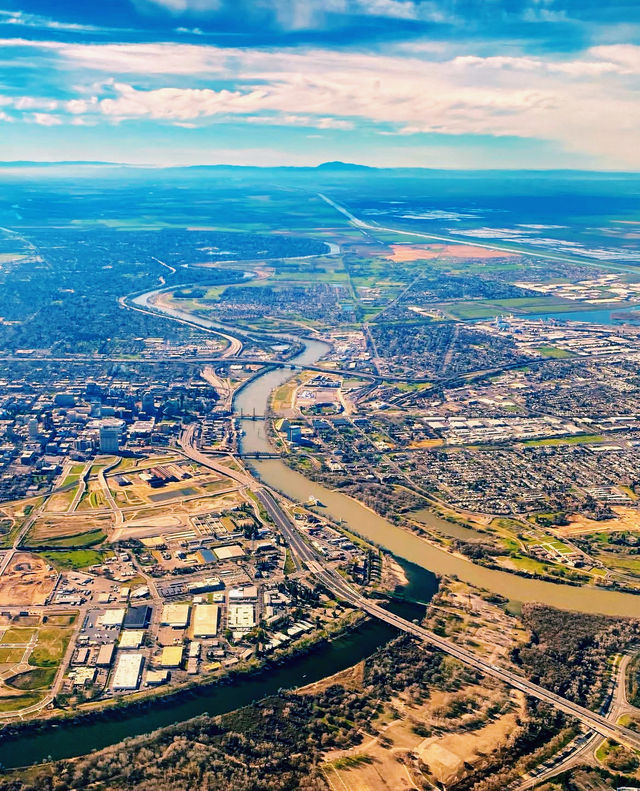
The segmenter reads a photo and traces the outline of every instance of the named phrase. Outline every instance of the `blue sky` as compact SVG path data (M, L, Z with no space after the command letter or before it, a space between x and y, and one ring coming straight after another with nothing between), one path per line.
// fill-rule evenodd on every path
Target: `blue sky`
M379 166L640 169L640 3L636 0L319 0L23 0L0 0L0 129L3 160L102 160L149 164L314 164L338 158Z

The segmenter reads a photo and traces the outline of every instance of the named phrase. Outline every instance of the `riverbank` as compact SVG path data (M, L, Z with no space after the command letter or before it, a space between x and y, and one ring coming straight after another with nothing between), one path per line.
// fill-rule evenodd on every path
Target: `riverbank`
M594 588L577 587L535 579L481 566L460 555L455 555L401 527L394 525L348 496L320 485L291 469L280 459L252 460L251 468L265 484L297 502L306 502L311 495L322 504L322 512L334 521L344 523L347 529L398 557L441 575L457 577L478 587L519 602L540 602L553 607L587 613L618 616L626 616L638 610L640 601L636 595Z
M158 695L157 690L152 695L100 709L63 713L55 717L42 718L24 723L7 725L0 733L0 766L9 769L44 761L77 757L117 743L128 737L140 735L204 714L214 715L228 713L284 689L295 689L346 669L365 659L398 634L393 627L358 614L357 622L347 623L340 634L322 638L279 660L268 657L262 665L234 669L232 673L205 684L195 684Z
M583 588L513 575L509 572L482 567L463 557L456 556L367 510L365 506L306 478L300 473L290 469L279 459L251 461L251 468L265 484L296 502L307 502L311 495L324 504L327 514L333 521L344 524L351 531L394 555L439 575L453 576L517 602L536 601L558 608L605 615L626 616L637 611L639 603L636 595L595 588ZM291 370L277 369L255 378L233 401L235 415L248 414L265 415L268 411L269 398L274 389L287 381L294 375ZM248 453L273 452L264 421L240 420L243 435L241 440L242 450ZM327 343L304 339L305 350L290 361L297 366L313 365L329 350Z

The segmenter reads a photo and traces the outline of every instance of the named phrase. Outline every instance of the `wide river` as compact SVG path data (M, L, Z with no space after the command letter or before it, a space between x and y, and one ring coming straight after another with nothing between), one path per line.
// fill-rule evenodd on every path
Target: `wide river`
M263 482L293 500L306 501L311 495L320 502L326 514L336 521L341 521L351 530L401 558L440 575L456 576L465 581L520 602L535 601L564 609L617 616L640 616L640 596L591 587L577 587L521 577L510 573L486 568L454 555L393 524L346 495L313 482L278 459L252 461L250 465ZM287 367L272 370L256 378L238 392L234 400L235 414L263 416L267 410L271 393L293 376L292 370ZM273 450L265 433L264 420L242 419L242 450L246 452L268 452ZM299 338L306 348L290 362L298 367L316 363L330 349L327 344L319 341ZM187 318L208 328L222 326L203 318L161 307L165 313L176 318ZM450 530L450 525L435 514L428 515L423 512L420 520L445 533ZM148 307L155 291L136 298L137 305Z
M232 710L275 692L281 687L290 688L312 682L350 666L368 656L397 632L382 622L368 622L361 628L306 656L291 661L282 667L231 685L195 689L192 697L135 713L125 710L90 723L75 724L71 722L50 726L41 732L7 740L0 739L0 764L8 768L46 760L72 757L119 742L126 737L144 733L203 713L218 714ZM406 570L409 581L406 596L413 601L428 602L437 588L433 574L452 575L516 601L536 601L581 612L626 616L640 615L640 597L594 588L578 588L523 578L504 572L487 569L455 556L392 524L349 497L312 482L277 459L251 462L254 470L266 484L294 500L305 501L310 495L318 499L327 515L394 554ZM291 368L279 368L257 377L238 393L234 401L235 413L264 415L271 392L293 376ZM249 452L272 450L264 431L264 420L242 419L242 449ZM313 365L328 351L328 345L317 341L304 339L305 349L292 361L296 366ZM421 511L420 520L449 535L452 526L431 512ZM187 319L213 330L221 325L181 312L166 311L175 318ZM410 604L399 603L393 608L408 618L418 614ZM147 307L154 291L135 298L138 306Z
M306 501L311 495L320 502L325 513L336 521L342 521L348 528L397 556L438 574L454 576L517 601L537 601L561 608L584 612L621 616L640 615L640 596L594 588L576 587L521 577L505 572L485 568L448 552L393 524L346 495L313 482L278 459L251 461L251 467L263 482L293 500ZM292 377L292 371L287 368L278 368L255 379L239 392L234 401L236 414L264 415L272 391ZM266 452L273 450L265 433L264 420L242 419L242 450L249 453L257 451ZM328 351L328 345L314 340L300 339L306 344L305 350L291 361L297 366L312 365ZM448 535L451 525L434 514L421 513L421 520Z

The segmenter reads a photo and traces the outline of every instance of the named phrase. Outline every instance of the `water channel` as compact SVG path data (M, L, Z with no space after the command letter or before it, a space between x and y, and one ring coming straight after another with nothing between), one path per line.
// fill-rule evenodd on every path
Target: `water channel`
M548 320L552 319L556 321L563 322L571 321L596 324L613 325L619 326L625 322L623 314L628 313L631 315L626 320L637 325L637 317L640 306L635 305L630 307L619 307L597 308L589 310L544 313L523 315L518 317L533 320L541 319Z
M55 760L78 756L204 713L215 715L231 711L284 688L294 688L315 681L344 669L367 657L396 634L392 627L378 621L366 623L355 631L319 647L312 653L231 685L196 688L192 695L151 705L145 711L108 713L92 722L51 724L45 730L13 739L0 739L0 765L10 768L50 759ZM640 615L640 597L601 589L575 587L519 577L505 572L487 569L455 556L392 524L348 496L315 483L288 467L279 458L252 462L253 469L267 485L298 501L306 501L311 495L321 503L321 510L350 529L393 553L402 565L409 581L404 594L413 601L428 602L437 588L435 574L452 575L517 601L537 601L582 612L627 616ZM236 413L264 415L271 392L294 375L289 367L281 367L259 376L240 391L233 402ZM271 450L263 420L242 419L242 447L247 452ZM322 342L304 339L305 349L291 362L296 366L313 365L327 352L328 346ZM448 536L453 526L431 512L423 511L420 520ZM184 318L212 329L221 325L183 312L166 310L176 318ZM416 617L415 605L396 603L393 608L406 617ZM148 307L154 291L135 298L137 305Z
M311 481L278 459L251 461L251 467L264 483L295 501L306 501L311 497L317 498L327 516L337 521L342 521L349 529L389 551L397 557L418 565L436 574L453 576L516 601L536 601L564 609L616 616L640 616L640 596L597 588L580 587L546 582L480 566L450 553L391 523L348 496ZM239 391L234 400L235 414L263 416L267 410L270 394L294 375L290 367L280 367L259 376ZM243 431L242 448L246 453L272 451L265 429L264 420L244 419L240 422ZM290 362L297 367L316 363L330 349L325 342L300 338L306 348ZM423 512L422 521L448 535L452 525L436 515ZM217 326L212 322L190 314L191 321L210 327ZM135 299L138 304L147 306L155 291ZM163 307L165 313L176 316L171 309Z
M48 724L43 730L16 738L0 739L0 765L8 769L48 760L71 758L115 744L127 738L147 733L203 714L218 715L235 710L283 689L289 689L308 684L350 667L369 656L398 633L384 622L369 621L355 631L319 647L316 651L258 675L242 678L232 684L196 688L193 693L178 700L156 701L146 710L110 712L90 722Z
M251 467L264 483L295 501L305 501L314 496L321 504L321 511L363 537L386 549L399 558L409 561L438 574L454 576L516 601L538 601L560 608L618 616L640 615L640 596L594 588L575 587L522 577L506 572L486 568L454 555L391 523L355 500L338 491L329 489L308 479L300 473L291 469L281 459L251 460ZM270 393L293 375L288 368L280 368L256 379L240 391L234 403L236 413L264 415ZM272 449L267 437L263 420L243 419L241 425L243 430L242 449L246 452L267 452ZM292 361L297 365L312 365L328 350L325 343L305 339L306 349ZM420 519L446 535L450 534L452 525L436 515L423 513Z

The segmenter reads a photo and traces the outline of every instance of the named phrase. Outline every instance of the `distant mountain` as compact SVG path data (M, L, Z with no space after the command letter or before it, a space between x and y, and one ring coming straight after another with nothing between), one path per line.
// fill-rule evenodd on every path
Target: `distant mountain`
M347 163L340 161L331 161L320 164L316 168L316 170L321 170L325 171L329 170L334 171L368 171L378 169L369 166L352 163Z
M367 174L371 176L426 177L454 179L461 178L489 179L493 178L508 179L528 178L543 179L553 178L584 179L638 178L638 172L620 171L595 171L573 170L479 169L464 170L452 169L438 169L423 167L376 167L340 161L329 161L316 166L270 166L213 164L191 165L161 165L92 160L40 161L19 160L0 161L0 171L15 169L48 169L52 171L77 168L77 175L87 174L92 176L96 168L106 175L120 175L123 171L141 178L161 174L165 176L221 172L242 175L267 175L274 172L305 176L321 173L330 176Z

